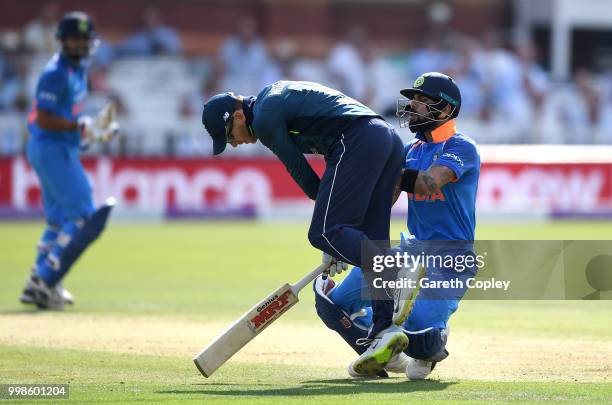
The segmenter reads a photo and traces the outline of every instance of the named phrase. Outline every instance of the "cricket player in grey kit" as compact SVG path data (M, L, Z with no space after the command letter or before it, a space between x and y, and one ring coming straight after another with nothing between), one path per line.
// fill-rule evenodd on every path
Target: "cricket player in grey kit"
M213 152L216 156L224 151L228 143L234 146L260 141L281 160L294 180L315 203L308 237L311 244L324 252L323 259L328 265L331 276L347 268L347 262L357 267L362 265L361 245L370 241L388 241L390 217L394 188L401 173L404 157L404 146L395 129L369 108L338 91L316 83L295 81L280 81L267 86L256 96L243 96L227 93L215 95L204 105L202 122L213 140ZM407 347L409 338L392 324L393 302L391 298L384 301L373 301L373 324L368 336L369 347L349 366L349 374L371 375L383 372L388 361ZM321 154L325 156L326 168L321 180L305 159L304 154ZM375 275L364 273L367 281Z

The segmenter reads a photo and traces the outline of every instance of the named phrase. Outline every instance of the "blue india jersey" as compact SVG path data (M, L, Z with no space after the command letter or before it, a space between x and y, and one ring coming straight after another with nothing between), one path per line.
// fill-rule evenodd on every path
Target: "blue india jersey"
M87 78L86 71L83 65L71 61L60 53L54 55L47 64L38 80L31 111L28 118L28 128L33 139L38 140L50 140L61 141L77 145L80 141L79 131L68 131L60 132L44 130L35 123L38 110L43 110L68 120L76 121L82 112L87 94Z
M407 223L409 231L419 240L458 240L473 241L475 236L475 207L478 182L480 171L480 154L474 141L468 136L456 132L454 119L433 131L433 142L428 142L423 134L418 133L415 138L406 146L405 168L415 170L426 170L433 165L440 165L448 167L455 173L456 181L448 182L438 193L427 196L412 193L408 193L408 218Z

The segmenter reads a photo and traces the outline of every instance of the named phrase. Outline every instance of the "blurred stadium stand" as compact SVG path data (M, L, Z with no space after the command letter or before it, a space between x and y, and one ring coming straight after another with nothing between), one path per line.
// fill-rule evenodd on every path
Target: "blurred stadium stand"
M91 73L91 95L88 108L94 112L108 97L118 101L123 132L117 143L93 149L87 153L138 156L208 156L212 147L200 123L200 109L205 99L215 93L230 90L247 95L277 79L313 80L338 88L392 119L399 88L410 85L422 70L440 70L455 76L465 96L460 128L481 143L574 143L579 144L612 143L612 42L604 40L612 34L612 22L603 21L602 1L573 2L565 0L541 0L536 7L524 0L383 1L331 0L257 1L235 0L226 2L201 0L80 2L75 0L19 2L0 0L0 152L3 156L21 153L26 135L25 118L37 75L49 56L55 22L64 11L81 8L93 15L103 41ZM268 153L265 148L255 145L230 151L234 155L259 155ZM172 41L176 32L181 39L178 45ZM405 130L401 136L412 137Z

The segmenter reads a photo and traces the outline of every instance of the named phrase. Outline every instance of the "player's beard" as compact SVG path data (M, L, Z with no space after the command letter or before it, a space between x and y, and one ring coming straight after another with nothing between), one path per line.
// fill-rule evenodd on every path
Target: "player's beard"
M79 61L83 59L88 57L90 52L90 47L88 46L81 46L77 47L63 47L63 51L66 56L71 59L78 62Z
M408 126L411 132L415 133L420 132L424 133L429 132L436 128L440 122L437 122L432 112L428 112L426 115L422 116L411 113L412 115Z
M416 113L411 108L407 110L410 115L409 125L408 126L411 132L415 133L419 132L424 133L432 131L453 117L448 116L444 119L440 119L441 110L445 107L443 99L431 104L422 103L427 105L427 113Z
M70 59L78 63L84 59L88 58L94 53L98 46L99 41L95 38L90 40L87 44L78 46L67 46L66 44L62 44L62 52Z

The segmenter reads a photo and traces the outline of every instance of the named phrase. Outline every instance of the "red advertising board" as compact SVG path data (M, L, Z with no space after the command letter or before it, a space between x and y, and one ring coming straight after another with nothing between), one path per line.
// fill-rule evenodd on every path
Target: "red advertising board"
M481 170L478 194L478 207L488 211L499 209L518 212L528 212L532 210L541 210L547 212L564 212L587 213L609 211L612 207L612 163L484 163Z
M277 204L304 203L308 200L278 160L271 158L193 159L131 159L87 158L83 162L94 187L96 200L100 201L111 195L118 199L120 207L138 210L195 209L238 208L242 207L269 208ZM479 185L478 209L489 213L501 210L518 212L536 210L586 213L610 210L612 206L612 163L483 163ZM38 181L34 172L22 157L0 159L0 205L20 210L39 206ZM325 163L320 159L314 159L310 162L320 174Z
M86 158L82 161L93 186L96 200L101 201L110 196L116 197L120 207L147 210L156 210L172 207L189 209L257 207L282 202L288 203L307 199L279 161L271 158L209 159L130 159ZM24 158L0 159L0 205L21 209L25 209L40 205L39 182L33 170ZM320 158L309 161L320 175L325 164Z

